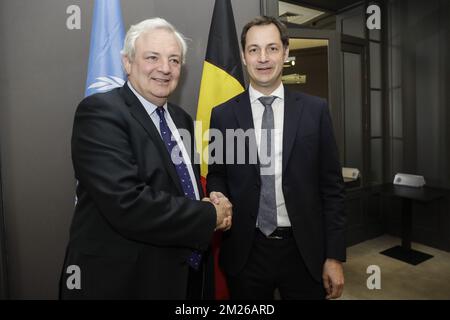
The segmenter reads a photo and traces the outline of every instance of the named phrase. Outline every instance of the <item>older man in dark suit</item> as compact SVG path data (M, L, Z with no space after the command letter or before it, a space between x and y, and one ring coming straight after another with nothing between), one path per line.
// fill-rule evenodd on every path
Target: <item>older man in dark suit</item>
M74 123L72 141L72 156L75 173L78 183L77 192L78 202L75 209L61 282L61 297L69 299L172 299L201 298L201 284L188 283L188 279L203 279L196 270L200 269L202 253L208 248L214 230L230 227L231 206L225 201L213 203L204 198L199 180L199 166L193 164L194 154L193 122L190 116L180 107L167 102L169 96L177 86L186 52L186 44L181 34L168 22L154 17L131 27L126 36L123 52L123 63L129 79L124 86L106 93L93 95L84 99L77 108ZM80 286L74 288L66 285L70 276L65 272L69 266L77 266L81 272Z

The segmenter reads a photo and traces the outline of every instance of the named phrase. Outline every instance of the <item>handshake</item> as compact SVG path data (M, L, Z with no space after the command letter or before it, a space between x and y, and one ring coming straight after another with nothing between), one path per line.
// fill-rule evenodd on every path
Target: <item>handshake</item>
M217 218L216 223L216 229L214 230L219 230L226 231L230 229L232 224L232 205L228 198L224 196L221 192L211 192L209 198L203 198L202 201L210 202L215 206Z

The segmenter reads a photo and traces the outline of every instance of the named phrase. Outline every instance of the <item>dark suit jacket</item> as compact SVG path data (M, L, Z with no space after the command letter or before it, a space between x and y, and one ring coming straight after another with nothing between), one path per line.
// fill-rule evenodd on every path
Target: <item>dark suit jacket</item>
M344 237L345 219L343 207L344 193L344 186L337 149L327 105L323 99L296 92L285 90L282 166L282 187L289 218L291 222L297 246L311 273L316 280L321 281L324 259L331 258L345 261L345 242ZM254 237L259 203L260 183L260 173L259 164L249 164L249 145L257 142L254 134L245 142L246 158L245 164L210 164L207 179L208 192L219 191L228 196L233 205L233 222L231 230L224 233L220 259L221 265L227 274L236 275L244 266L248 258ZM211 117L211 128L217 129L224 133L226 129L250 129L254 127L248 90L213 109ZM229 153L232 146L228 140L222 154ZM235 159L238 150L234 147Z
M182 299L186 297L188 266L186 261L192 249L205 250L209 245L216 223L215 207L210 203L190 200L184 197L177 173L159 133L142 105L127 85L106 93L93 95L84 99L78 107L75 116L72 140L72 157L75 174L78 183L77 192L78 200L73 218L61 282L61 298L107 298ZM191 146L187 151L194 155L193 122L190 116L178 106L169 104L168 109L177 127L189 130L192 135ZM66 272L69 265L78 265L81 270L81 290L67 290L66 281L69 276ZM199 183L199 165L194 167L199 191L202 197L202 189Z

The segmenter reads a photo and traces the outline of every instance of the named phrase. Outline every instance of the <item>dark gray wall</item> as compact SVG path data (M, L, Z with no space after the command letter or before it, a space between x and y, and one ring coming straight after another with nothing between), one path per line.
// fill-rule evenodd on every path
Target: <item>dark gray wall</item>
M450 42L450 1L446 0L423 1L417 0L389 0L389 48L389 108L392 169L391 176L398 172L402 172L423 175L428 185L450 189L450 105L449 92L450 66L449 62ZM413 209L412 240L449 251L450 247L450 193L445 197L429 204L414 204ZM387 232L396 235L400 234L401 218L398 204L391 200L391 206L386 208Z
M389 36L390 76L390 117L392 121L391 132L393 164L392 176L397 172L402 172L423 175L428 183L432 185L450 188L450 149L449 112L450 108L449 89L450 66L449 62L450 36L450 2L446 0L425 1L415 0L404 1L398 0L390 0L389 5L390 12L389 21L391 26Z
M1 174L2 170L1 161L1 151L0 154L0 299L4 299L8 297L7 275L6 254L5 232L4 225L3 202L3 198L2 185L1 183L2 179Z
M0 139L4 209L10 292L11 299L52 299L57 297L57 286L74 205L74 180L70 157L70 139L73 116L77 104L83 97L88 58L91 15L93 1L45 0L33 1L18 0L0 2L0 42L2 46L2 58L0 64ZM195 117L201 75L214 0L122 0L122 9L126 30L132 24L149 17L158 16L164 17L190 38L187 62L180 87L170 100L185 107L191 115ZM232 0L238 34L245 23L260 13L260 0ZM66 8L73 3L81 7L81 30L67 30L66 25Z

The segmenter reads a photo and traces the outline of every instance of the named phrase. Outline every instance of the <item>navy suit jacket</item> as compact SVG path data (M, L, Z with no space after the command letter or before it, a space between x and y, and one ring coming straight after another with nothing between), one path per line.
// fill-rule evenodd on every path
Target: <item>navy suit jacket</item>
M72 222L69 241L61 281L61 298L91 298L114 299L118 298L149 299L182 299L186 297L188 271L187 258L193 249L204 250L208 247L216 225L216 215L214 206L206 202L190 200L184 196L178 176L165 145L153 122L138 99L126 85L106 93L89 96L80 103L75 114L72 139L72 158L75 175L78 181L77 192L78 200ZM177 127L189 130L192 139L188 151L192 160L194 155L193 122L190 116L179 107L169 103L168 110ZM69 265L77 265L81 270L81 289L68 290L66 283L69 276L65 271ZM199 165L195 165L194 170L201 197Z
M288 214L298 248L310 272L317 281L321 281L324 259L331 258L344 261L346 254L344 233L345 229L344 202L344 185L338 153L326 100L285 89L284 121L282 163L282 188ZM236 275L244 266L248 258L254 237L260 190L260 172L259 165L249 163L249 146L257 142L253 133L245 143L246 160L244 164L210 164L207 179L207 192L219 191L225 194L233 204L233 222L231 230L224 233L221 249L220 263L226 273ZM226 129L241 129L245 130L254 128L248 89L246 91L213 109L211 117L211 128L218 129L225 135ZM225 156L234 146L227 140L222 151ZM235 158L239 148L234 145Z

